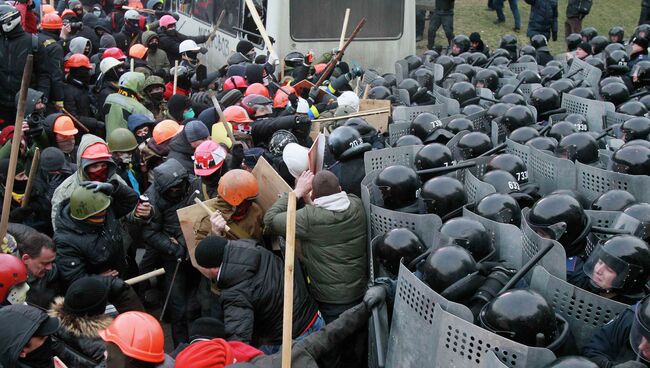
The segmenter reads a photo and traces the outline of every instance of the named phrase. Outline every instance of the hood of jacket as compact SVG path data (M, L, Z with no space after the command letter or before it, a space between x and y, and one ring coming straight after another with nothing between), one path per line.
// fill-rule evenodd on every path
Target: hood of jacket
M83 54L86 47L89 43L90 42L87 38L79 36L71 40L69 46L69 50L71 54Z
M78 173L80 181L87 181L89 180L85 172L85 168L90 165L97 162L107 162L109 170L107 178L110 178L114 175L117 168L115 164L112 159L96 159L92 160L88 159L82 159L82 154L87 148L93 144L98 143L102 143L107 144L104 140L94 135L90 134L83 135L78 148L77 151L76 163L79 165Z
M113 36L109 33L105 33L100 39L99 47L104 50L109 48L116 47L117 47L116 41L115 40Z
M47 319L48 315L40 310L35 308L22 305L2 307L2 313L0 313L0 326L3 326L3 332L0 336L0 351L3 351L0 355L0 366L7 368L18 367L20 366L16 363L23 348L43 321Z
M109 326L113 319L110 315L103 314L92 316L79 316L66 313L63 308L64 301L64 297L56 297L48 313L52 317L56 317L60 319L61 327L65 329L75 336L80 337L90 337L92 338L99 337L98 330L105 329Z
M152 31L145 31L142 35L142 44L146 46L150 40L154 37L155 37L159 38L158 34ZM149 0L152 1L157 1L155 0Z
M187 179L189 176L186 169L175 159L168 159L154 169L154 184L158 193L162 194L170 188L180 183L183 179Z
M53 130L55 120L65 114L59 113L55 113L47 115L42 124L45 132L49 141L51 146L56 146L56 138L54 133Z
M259 268L261 257L260 253L254 240L230 240L224 250L224 256L217 283L219 288L224 289L234 286L245 280L251 279L257 272Z
M175 135L169 142L168 148L173 151L192 156L194 154L194 150L183 132Z
M90 12L89 12L83 15L82 22L85 27L94 28L97 24L99 20L99 19L94 13Z

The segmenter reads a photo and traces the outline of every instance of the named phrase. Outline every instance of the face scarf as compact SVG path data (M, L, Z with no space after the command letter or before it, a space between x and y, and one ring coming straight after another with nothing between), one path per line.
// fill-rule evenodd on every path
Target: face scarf
M149 96L152 101L158 103L162 101L163 97L163 91L159 91L161 92L153 92L149 93Z
M69 154L73 151L75 144L75 140L74 136L72 136L68 139L62 140L61 141L57 141L57 145L61 151L67 154Z
M32 367L42 367L47 368L54 367L53 362L53 353L52 346L51 337L48 337L42 345L38 348L29 353L25 358L19 358L19 362L27 366Z
M86 221L93 224L99 224L104 223L106 218L107 210L104 210L100 212L87 218Z
M191 119L195 117L195 114L192 108L189 108L183 112L183 119Z
M148 46L149 51L154 52L157 50L159 45L158 42L150 42Z
M88 177L91 181L95 181L104 182L108 179L108 167L92 172L85 171Z
M182 182L166 190L163 194L163 198L170 202L175 203L179 202L182 199L187 187L187 181L183 180Z
M235 208L235 211L231 217L231 220L235 221L239 221L243 219L252 205L252 201L250 200L244 200L240 205Z

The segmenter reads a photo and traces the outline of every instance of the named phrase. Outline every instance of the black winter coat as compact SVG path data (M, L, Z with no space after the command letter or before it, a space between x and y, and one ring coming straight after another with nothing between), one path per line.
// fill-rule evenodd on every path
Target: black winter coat
M170 259L174 259L179 245L174 244L169 237L175 238L182 247L186 247L185 239L182 232L176 210L192 205L195 197L203 199L201 194L195 195L195 190L200 190L200 179L190 178L186 171L176 159L169 159L154 169L154 182L145 193L149 198L150 203L153 208L153 215L150 221L143 226L143 237L149 246ZM174 204L163 197L164 192L171 187L176 185L187 179L189 184L182 199Z
M271 117L265 117L256 119L251 125L251 134L254 145L260 147L267 147L268 143L275 132L282 129L292 132L298 140L299 144L309 147L311 145L306 142L311 128L311 124L296 124L296 115L288 115L275 118Z
M64 96L65 94L64 105L66 110L76 117L95 117L91 110L91 103L88 88L78 81L74 79L69 78L64 85Z
M208 40L208 35L192 36L187 36L175 30L173 31L165 31L161 28L158 32L159 40L159 48L166 52L170 65L174 65L174 60L180 60L179 47L182 42L186 40L194 40L198 44L204 43Z
M169 142L168 146L169 150L168 159L174 159L178 161L183 167L189 175L194 175L194 163L192 157L194 154L194 150L183 132L174 136Z
M23 348L34 334L43 321L47 320L47 314L37 308L24 305L15 305L2 308L2 313L0 313L0 326L2 326L2 332L0 336L0 367L7 368L31 367L40 368L53 367L53 365L42 365L38 366L25 364L19 356ZM54 344L47 339L45 345L29 354L28 358L33 354L39 354L45 357L49 357L50 363L54 354Z
M38 37L39 42L45 50L47 57L47 61L43 65L47 70L50 94L49 100L54 101L63 101L64 97L63 90L64 77L63 68L63 62L64 54L63 47L59 39L59 35L43 30L39 32Z
M525 0L531 7L527 36L531 37L536 34L542 34L549 38L551 33L557 33L558 29L558 10L557 8L558 4L557 0Z
M349 194L354 194L359 197L361 197L360 186L362 181L365 176L365 168L363 154L362 155L354 157L348 160L342 161L338 161L328 168L328 170L335 174L339 180L342 189Z
M600 367L609 368L617 364L636 359L636 355L632 349L630 343L630 333L635 316L634 316L637 304L624 310L620 315L610 322L596 330L591 339L582 349L582 355L588 358L594 362Z
M588 15L592 6L592 0L569 0L567 4L566 15L568 19L573 17L578 18L583 18Z
M222 292L220 300L224 311L225 329L229 335L229 340L235 340L258 346L266 344L275 345L281 344L282 336L284 265L282 259L250 240L231 240L225 248L223 261L217 281L217 286ZM308 327L317 313L317 306L309 294L299 267L294 279L293 327L293 338L300 336Z
M48 58L45 48L38 41L38 37L25 32L21 26L16 26L11 32L0 35L0 87L0 106L11 108L15 108L15 95L20 89L22 81L22 76L28 55L33 53L35 44L37 49L34 56L33 65L33 71L30 86L33 88L43 92L44 96L49 98L50 92L50 82L46 67Z

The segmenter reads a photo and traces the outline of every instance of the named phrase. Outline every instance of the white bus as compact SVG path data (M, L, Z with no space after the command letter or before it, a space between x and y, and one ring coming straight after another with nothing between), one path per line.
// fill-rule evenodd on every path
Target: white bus
M362 17L366 16L367 22L363 29L347 50L344 60L351 64L374 68L383 73L394 72L394 64L396 60L415 53L415 0L254 0L261 11L261 16L270 37L275 39L274 47L280 58L292 51L299 51L305 54L312 50L317 58L323 53L338 48L343 21L346 7L351 9L346 35L350 34ZM209 71L225 64L227 59L235 50L237 43L243 39L248 39L256 45L258 55L266 52L266 48L261 38L255 36L258 32L250 16L244 0L168 0L167 6L181 15L176 27L181 33L189 35L210 34L221 13L225 8L225 16L213 41L206 45L208 52L205 56Z

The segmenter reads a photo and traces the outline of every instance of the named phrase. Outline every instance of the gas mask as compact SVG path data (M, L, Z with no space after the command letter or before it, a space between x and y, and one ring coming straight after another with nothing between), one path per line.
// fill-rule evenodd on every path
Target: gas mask
M27 294L31 287L25 282L21 283L13 286L10 290L7 296L7 300L11 305L27 304L25 303L27 296Z
M120 152L116 154L117 158L117 160L126 165L129 165L132 161L132 154L127 152Z

